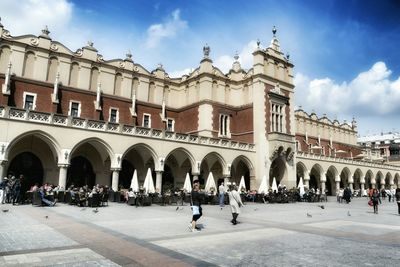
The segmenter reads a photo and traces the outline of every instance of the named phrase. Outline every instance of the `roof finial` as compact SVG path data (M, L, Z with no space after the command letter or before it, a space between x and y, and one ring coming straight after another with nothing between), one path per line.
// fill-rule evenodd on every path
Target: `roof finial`
M50 31L49 32L48 27L46 24L44 29L42 29L42 33L47 36L49 35Z
M131 59L132 57L131 51L129 49L126 55L127 58Z
M274 39L276 36L276 34L277 30L275 26L274 25L272 31L273 35Z
M94 43L90 40L87 42L88 46L93 47Z
M203 52L204 58L208 58L210 53L210 48L207 43L206 44L203 48Z
M0 18L0 27L4 27L3 26L1 23L1 16Z
M238 61L239 57L237 50L234 57L235 61Z
M261 43L258 37L257 39L257 43L256 41L257 45L258 50L260 46L260 44Z

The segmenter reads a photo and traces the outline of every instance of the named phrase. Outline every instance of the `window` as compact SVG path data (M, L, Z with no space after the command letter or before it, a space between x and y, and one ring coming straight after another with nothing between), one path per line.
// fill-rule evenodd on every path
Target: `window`
M284 106L279 104L273 103L272 102L271 109L271 131L274 132L284 132Z
M70 116L75 117L80 117L81 109L81 107L80 102L71 101L70 103L69 114Z
M229 121L230 123L229 116L229 115L224 114L220 114L219 123L219 136L222 137L230 137L230 128Z
M31 110L35 110L36 106L36 94L32 93L28 93L24 92L23 99L24 97L23 104L24 109Z
M168 117L167 121L166 130L172 132L174 131L174 121L173 119L169 119Z
M109 118L109 122L116 123L120 122L119 121L119 114L118 109L114 108L110 108Z
M149 114L144 114L143 117L143 121L142 126L147 128L151 128L151 115Z

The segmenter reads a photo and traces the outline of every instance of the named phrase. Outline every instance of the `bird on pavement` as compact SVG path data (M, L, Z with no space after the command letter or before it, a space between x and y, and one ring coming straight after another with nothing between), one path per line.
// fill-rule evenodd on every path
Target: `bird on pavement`
M98 209L99 208L97 208L92 211L95 213L99 212Z
M8 209L2 209L2 212L8 212L10 210Z
M87 210L86 209L86 208L82 208L81 211Z
M325 209L325 206L323 205L318 205L318 207L322 208L320 209Z
M348 211L347 215L350 216L351 216L350 211Z
M45 217L47 220L49 218L47 214Z
M312 217L312 215L308 213L307 212L307 217Z
M258 209L259 208L255 208L254 211L257 211Z
M179 209L179 207L176 207L176 211L180 210Z

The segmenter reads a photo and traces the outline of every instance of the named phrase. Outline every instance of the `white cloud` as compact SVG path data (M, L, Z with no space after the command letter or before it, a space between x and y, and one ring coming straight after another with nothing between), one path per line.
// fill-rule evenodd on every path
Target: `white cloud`
M184 75L188 75L194 70L191 68L187 68L183 70L174 71L168 74L172 78L179 78L183 76Z
M239 61L243 69L248 69L252 67L253 61L253 57L252 53L256 50L257 46L257 42L253 40L248 43L242 48L240 53L238 53L239 57ZM231 55L224 55L220 56L215 60L214 65L219 68L225 73L227 73L232 67L232 65L234 61L234 57Z
M15 36L25 34L41 34L40 30L44 28L45 25L48 25L51 31L55 31L63 29L69 22L71 18L73 9L73 4L68 2L67 0L28 0L24 1L6 0L0 0L0 10L3 11L1 15L2 17L2 24Z
M297 106L301 105L303 109L309 112L314 109L318 114L326 113L332 118L336 115L343 115L349 117L354 116L358 119L362 120L364 118L378 116L392 117L400 111L400 107L398 104L400 101L400 76L395 80L390 80L391 71L389 70L384 62L376 62L369 70L361 73L350 82L344 82L340 84L329 78L317 79L312 79L300 73L296 74L294 81L296 87L295 92L296 102Z
M153 48L157 46L163 39L175 37L177 34L187 28L187 21L180 19L180 10L176 8L172 13L170 17L163 23L151 25L147 30L147 35L146 46L149 48Z

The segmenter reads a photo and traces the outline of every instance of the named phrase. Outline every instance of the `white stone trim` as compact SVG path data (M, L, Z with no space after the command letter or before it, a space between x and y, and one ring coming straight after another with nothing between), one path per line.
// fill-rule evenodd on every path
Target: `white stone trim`
M142 123L142 127L151 128L151 114L147 113L143 113ZM149 118L149 125L147 126L144 125L145 121L145 117L148 116Z
M23 100L22 105L23 109L25 109L25 105L27 103L25 103L27 95L28 96L33 96L33 100L32 109L30 110L34 110L36 109L36 105L37 95L36 93L26 92L24 92L23 95Z
M74 100L70 100L69 104L69 108L68 115L71 116L72 116L71 111L72 113L72 104L74 103L78 104L78 116L76 117L80 117L81 115L81 102L79 101Z
M114 110L116 111L116 118L115 122L112 123L119 123L119 108L114 107L110 107L109 110L109 117L108 121L111 122L111 111Z

